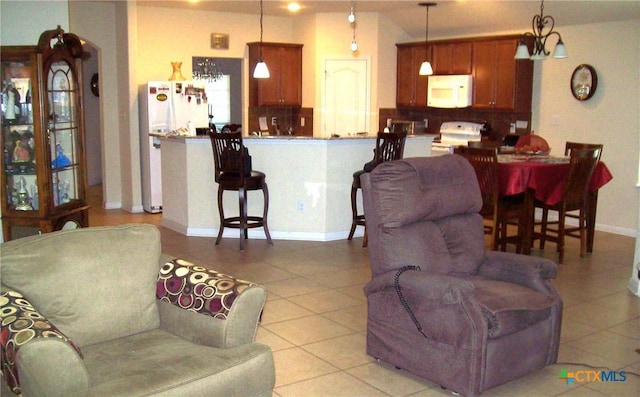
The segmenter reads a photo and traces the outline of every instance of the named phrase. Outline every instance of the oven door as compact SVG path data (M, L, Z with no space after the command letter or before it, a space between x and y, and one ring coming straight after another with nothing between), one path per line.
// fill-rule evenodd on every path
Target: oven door
M431 156L440 156L453 153L453 145L449 144L437 143L433 142L432 145L431 152Z

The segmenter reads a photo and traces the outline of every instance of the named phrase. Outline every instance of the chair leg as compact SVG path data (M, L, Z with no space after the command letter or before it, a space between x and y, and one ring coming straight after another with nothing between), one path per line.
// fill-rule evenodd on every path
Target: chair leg
M263 214L263 226L267 241L269 245L273 245L272 239L269 232L268 226L267 219L269 204L269 196L268 187L266 183L264 183L263 188L264 203Z
M585 212L580 208L578 223L580 236L580 256L581 258L585 256L587 252L587 237L588 231L586 225L586 221Z
M363 244L362 246L366 248L368 245L368 238L366 224L364 227L364 231Z
M219 212L220 222L219 232L216 240L215 245L219 245L220 242L223 234L224 226L224 212L222 203L223 195L224 190L219 186L218 191L218 208Z
M543 208L542 212L541 225L540 240L540 244L539 246L541 250L544 249L547 233L548 209L547 208Z
M558 211L558 228L557 243L558 261L559 265L563 263L564 258L565 228L565 221L566 215L564 211Z
M244 241L247 237L247 217L246 194L246 190L241 186L238 191L239 195L239 212L240 210L239 219L239 226L240 232L239 241L240 239L239 245L240 251L244 251Z
M357 223L357 200L356 202L357 196L357 190L359 189L352 184L351 193L351 197L352 219L352 223L350 231L348 236L348 240L352 240L353 237L356 229ZM366 229L365 232L366 234Z

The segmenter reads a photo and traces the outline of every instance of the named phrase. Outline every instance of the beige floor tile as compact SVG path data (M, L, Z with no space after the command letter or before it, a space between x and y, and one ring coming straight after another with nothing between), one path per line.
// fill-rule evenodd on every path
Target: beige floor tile
M406 371L396 369L389 365L378 362L371 363L346 370L350 374L380 390L392 396L406 396L435 386L433 383L415 376Z
M361 333L366 333L367 315L365 303L360 305L321 314L322 316L330 319L355 331Z
M311 316L314 313L286 299L279 298L270 300L267 301L263 310L261 321L262 325L303 317Z
M631 338L638 340L638 347L640 347L640 315L639 317L608 329L608 331ZM638 357L640 361L640 354Z
M333 311L358 305L361 305L361 301L335 290L327 290L306 294L293 296L289 298L289 300L307 309L316 313L323 313Z
M273 293L279 296L287 298L298 295L321 291L327 289L322 285L303 277L298 277L291 279L283 280L265 283L264 286Z
M638 361L638 355L635 351L638 347L638 340L606 331L596 333L567 343L568 345L606 358L616 362L619 362L625 365L629 365Z
M274 360L276 371L276 383L275 388L314 378L331 373L338 372L338 368L335 367L313 355L299 348L296 347L288 349L273 352Z
M306 345L301 348L319 357L333 365L341 369L347 369L371 362L376 360L366 354L365 336L360 334L352 334Z
M600 329L591 326L587 324L570 319L569 316L564 316L562 323L561 336L561 343L568 342L600 331Z
M303 396L324 397L355 397L359 396L376 397L383 397L388 395L363 382L344 372L338 372L289 385L277 388L275 391L279 396L286 397L299 397Z
M330 320L317 315L316 315L270 324L263 325L268 330L290 342L298 346L325 340L352 333L354 332L350 329Z

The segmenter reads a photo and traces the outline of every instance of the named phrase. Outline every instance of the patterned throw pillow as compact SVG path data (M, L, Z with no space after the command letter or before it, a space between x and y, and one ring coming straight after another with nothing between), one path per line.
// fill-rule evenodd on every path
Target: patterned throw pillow
M182 259L173 259L163 265L159 272L157 284L157 298L171 303L186 310L206 314L221 319L225 319L235 299L246 289L255 284L250 282L234 278L228 275L204 268Z
M19 378L15 361L20 347L37 338L54 337L62 339L71 345L82 358L81 350L68 338L32 306L30 302L21 294L15 291L3 291L0 297L0 316L2 323L0 334L1 360L3 374L10 389L16 394L20 394Z

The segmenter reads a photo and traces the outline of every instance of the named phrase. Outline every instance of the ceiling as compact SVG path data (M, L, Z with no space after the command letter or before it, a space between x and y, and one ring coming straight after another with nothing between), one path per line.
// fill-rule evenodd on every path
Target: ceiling
M437 6L429 9L429 37L444 37L475 35L498 32L523 31L530 31L533 16L540 13L540 2L533 0L437 0ZM557 30L561 32L562 26L633 19L640 19L640 0L590 0L586 1L568 0L547 0L544 4L544 14L554 16ZM356 13L361 12L375 12L383 14L413 37L424 36L426 15L424 7L418 7L418 0L376 0L372 1L354 1ZM166 7L252 14L260 14L259 0L246 1L224 0L201 0L195 3L184 0L138 0L140 6ZM313 1L297 0L302 7L298 14L305 15L320 13L344 13L346 19L352 1ZM286 7L289 1L265 0L263 5L265 15L284 16L292 16Z

